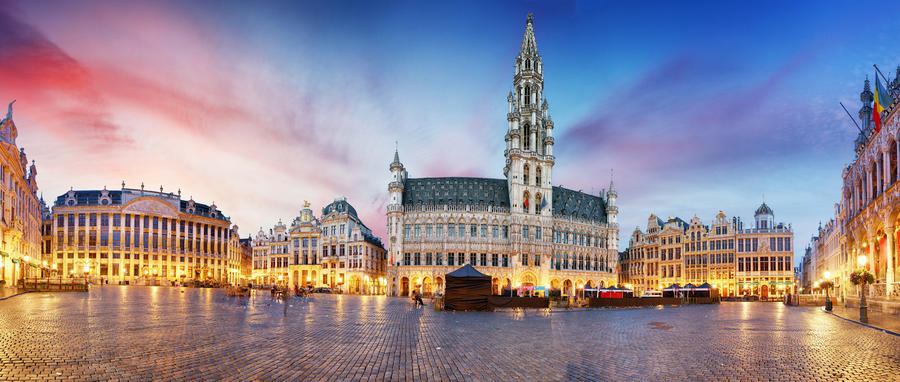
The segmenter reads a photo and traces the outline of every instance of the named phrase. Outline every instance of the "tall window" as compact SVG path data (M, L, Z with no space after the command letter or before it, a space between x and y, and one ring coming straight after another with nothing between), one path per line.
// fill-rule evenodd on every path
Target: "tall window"
M523 167L523 181L526 185L529 183L529 179L530 169L529 165L526 163Z
M529 150L530 148L531 140L530 142L531 129L530 125L526 123L524 126L523 130L522 143L523 141L522 148L524 150ZM526 179L526 185L527 183L527 177Z
M541 212L542 195L539 193L537 194L536 195L535 202L535 206L534 210L535 214L540 214Z
M542 173L541 166L538 166L536 169L535 185L537 186L541 186L541 181Z
M524 100L525 105L530 105L531 101L531 90L530 85L526 85L524 91Z

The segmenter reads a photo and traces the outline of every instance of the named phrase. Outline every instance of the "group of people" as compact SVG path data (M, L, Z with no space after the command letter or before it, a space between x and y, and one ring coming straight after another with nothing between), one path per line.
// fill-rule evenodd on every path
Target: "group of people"
M424 302L421 296L418 292L419 291L414 290L411 294L411 298L417 307L420 306L424 306Z
M295 284L292 291L289 287L285 287L280 289L277 286L273 285L270 290L272 298L276 298L276 295L280 295L283 297L287 297L291 292L295 296L299 296L303 297L307 296L309 292L309 288L304 287L302 288Z

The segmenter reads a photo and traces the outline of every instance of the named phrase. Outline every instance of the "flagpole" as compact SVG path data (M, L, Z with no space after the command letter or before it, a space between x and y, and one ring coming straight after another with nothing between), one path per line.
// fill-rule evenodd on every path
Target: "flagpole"
M890 83L883 74L877 66L876 64L873 64L877 72L882 78L888 86L887 87L888 89L891 93L894 98L897 98L897 96L891 88Z
M862 129L860 127L858 123L852 116L846 108L842 103L843 102L839 102L842 107L850 118L854 123L860 132L861 133L862 133Z

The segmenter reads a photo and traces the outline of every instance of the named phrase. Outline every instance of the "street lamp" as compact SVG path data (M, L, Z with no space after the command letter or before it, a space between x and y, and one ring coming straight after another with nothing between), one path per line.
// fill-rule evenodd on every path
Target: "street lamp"
M866 295L866 286L865 282L860 285L860 304L859 308L860 312L860 321L864 323L868 322L867 310ZM867 258L865 254L858 256L857 260L861 270L860 272L865 272L865 269L867 261Z

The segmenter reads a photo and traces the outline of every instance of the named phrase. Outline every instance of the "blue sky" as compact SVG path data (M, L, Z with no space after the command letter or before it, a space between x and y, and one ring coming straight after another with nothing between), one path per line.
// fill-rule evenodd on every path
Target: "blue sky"
M894 48L900 25L888 20L899 8L891 3L835 2L342 2L97 2L69 3L23 1L6 3L0 10L0 59L0 100L17 98L16 117L21 143L38 163L40 189L51 197L70 189L115 187L122 181L177 188L199 201L214 202L247 234L295 216L306 199L319 209L337 196L347 196L370 227L383 236L388 168L396 140L411 177L460 175L502 177L506 100L527 14L533 11L537 44L544 59L545 92L556 127L554 184L595 193L609 185L609 168L614 168L619 195L621 250L635 226L645 227L647 215L711 218L720 210L749 222L764 194L780 222L793 223L798 258L819 222L829 220L840 197L841 168L853 159L852 142L857 133L837 102L856 112L863 81L875 62L892 78L900 56Z

